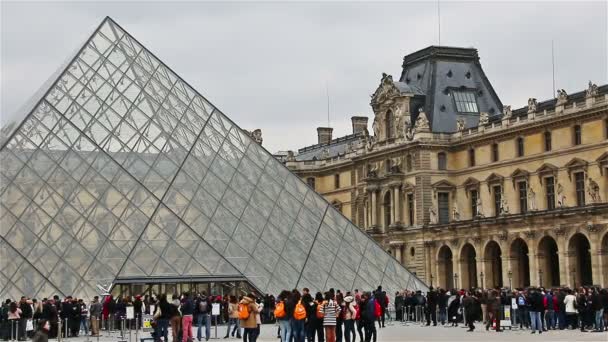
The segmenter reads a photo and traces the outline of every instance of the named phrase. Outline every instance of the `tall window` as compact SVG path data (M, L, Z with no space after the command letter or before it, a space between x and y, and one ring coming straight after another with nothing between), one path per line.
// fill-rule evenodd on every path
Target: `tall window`
M455 102L456 108L459 113L477 113L479 112L474 91L468 90L454 90L451 92Z
M573 129L573 144L576 145L580 145L582 142L581 130L581 126L579 125L575 125Z
M523 181L518 183L519 201L520 213L526 213L528 208L527 207L527 182Z
M438 169L441 170L446 170L447 168L447 164L446 153L444 152L440 152L437 154L438 162Z
M524 139L523 137L518 137L516 140L517 157L523 157L524 155Z
M468 152L469 156L469 166L475 166L475 149L471 148Z
M409 225L412 226L414 225L414 198L413 193L408 193L407 195L408 215Z
M449 222L449 193L445 192L439 192L438 195L438 220L440 224L450 223Z
M555 192L554 177L546 177L545 180L545 188L546 198L547 210L551 210L555 209Z
M495 216L498 216L500 214L500 210L502 195L502 187L500 186L495 186L493 187L494 199L494 210Z
M339 174L335 174L334 177L334 181L335 189L339 189L340 187L340 176Z
M315 189L315 179L314 177L310 177L306 179L306 181L309 187L311 187L314 191Z
M387 174L391 172L392 167L392 163L391 159L387 159L385 162L385 171Z
M384 196L383 204L384 210L384 219L385 227L387 227L392 223L391 220L391 200L392 194L389 190Z
M552 136L551 132L548 131L544 133L544 145L545 151L551 151L552 149Z
M499 152L498 145L499 144L495 143L493 144L492 145L492 160L493 162L497 162L499 159Z
M585 179L584 172L579 172L574 174L575 176L576 197L577 201L577 206L584 206L585 204L585 183L584 185Z
M477 208L477 204L478 194L477 190L471 190L470 192L471 204L471 208L472 218L474 218L478 216Z
M386 138L388 139L393 138L394 126L393 115L392 111L389 110L386 114L385 122L386 132Z

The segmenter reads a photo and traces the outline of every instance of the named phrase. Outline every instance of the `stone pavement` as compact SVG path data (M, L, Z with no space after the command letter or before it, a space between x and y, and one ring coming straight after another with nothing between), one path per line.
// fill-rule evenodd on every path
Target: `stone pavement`
M595 341L608 342L608 333L602 333L580 332L579 330L549 331L542 334L531 334L529 330L506 330L500 334L492 331L487 332L480 324L476 325L477 329L470 334L464 327L428 327L416 324L409 324L404 326L400 324L395 324L379 330L377 342L404 341L509 341L582 341ZM121 339L119 333L115 332L111 334L102 331L102 335L99 339L82 337L66 339L62 342L116 342L120 341L131 342L137 342L135 332L131 332L130 338L128 333ZM277 326L273 324L262 325L261 334L257 342L281 342L276 338ZM226 327L220 325L217 330L218 341L242 341L235 338L223 339ZM139 337L150 337L149 332L140 332ZM212 326L212 338L215 330ZM54 339L48 342L55 342L58 340ZM196 329L193 334L196 336Z

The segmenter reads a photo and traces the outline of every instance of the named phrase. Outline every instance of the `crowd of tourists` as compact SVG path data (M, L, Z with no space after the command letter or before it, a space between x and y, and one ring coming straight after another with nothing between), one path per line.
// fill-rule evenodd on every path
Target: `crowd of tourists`
M549 330L579 329L584 331L601 332L608 331L608 290L592 287L547 289L534 287L510 290L503 288L490 289L450 290L430 288L429 292L415 291L396 292L393 302L380 285L376 290L367 292L334 290L312 293L307 288L282 291L276 298L272 295L258 296L252 293L238 297L232 295L220 296L184 293L180 295L130 296L115 298L111 295L96 297L90 302L68 296L62 300L57 296L40 300L23 297L18 301L6 300L0 309L0 339L25 341L29 337L35 342L45 342L60 335L63 339L82 335L99 336L101 330L142 329L144 316L150 322L151 334L155 341L169 341L169 330L172 341L191 342L211 339L211 325L225 326L225 338L236 338L248 342L255 342L260 333L260 326L265 323L276 323L277 337L282 342L357 342L377 342L379 329L385 327L386 321L403 322L407 330L407 322L416 322L428 326L468 326L468 331L474 331L480 322L487 330L504 331L504 325L540 334Z

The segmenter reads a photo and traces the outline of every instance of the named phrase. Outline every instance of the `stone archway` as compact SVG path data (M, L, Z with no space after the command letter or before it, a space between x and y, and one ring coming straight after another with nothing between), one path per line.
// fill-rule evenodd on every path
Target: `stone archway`
M593 283L590 247L590 243L586 236L581 233L576 233L570 239L568 245L568 252L571 267L570 271L573 283L573 286L577 286L592 285Z
M461 280L462 288L467 289L478 286L477 282L477 278L476 253L475 248L470 243L466 243L462 248L460 255L461 271Z
M561 284L560 273L560 267L558 253L558 247L556 241L550 236L545 236L540 240L538 248L539 276L540 285L547 287L556 287Z
M482 285L487 288L503 287L502 270L502 252L500 247L498 243L494 241L489 241L484 250L484 265L485 273L483 276Z
M438 286L444 289L449 289L456 288L456 284L454 284L454 280L453 276L454 272L453 263L453 254L450 248L446 244L439 249L437 261L438 263L437 278L438 276Z
M528 247L525 241L521 238L517 238L512 242L510 250L511 265L512 279L512 288L522 288L530 285L530 273L529 252Z

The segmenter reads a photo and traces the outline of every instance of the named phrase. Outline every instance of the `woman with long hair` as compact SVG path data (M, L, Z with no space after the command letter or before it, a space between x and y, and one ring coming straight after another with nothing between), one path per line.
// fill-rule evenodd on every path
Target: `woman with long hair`
M290 323L295 342L305 342L305 336L304 325L305 319L300 319L295 315L292 314L290 321ZM291 295L292 297L291 301L295 312L296 305L301 305L301 300L302 298L300 292L296 289L294 289Z
M356 341L355 320L357 311L356 304L354 301L354 297L350 296L346 296L344 299L344 316L343 314L344 322L344 337L346 342Z
M338 317L340 313L340 308L336 301L332 292L326 292L325 297L325 302L320 310L323 315L323 325L325 329L325 342L336 342L336 322Z
M229 338L231 325L234 325L231 335L235 338L235 332L237 338L241 339L241 333L239 325L238 312L238 302L236 296L230 296L228 306L228 313L229 317L228 322L226 334L224 338Z

